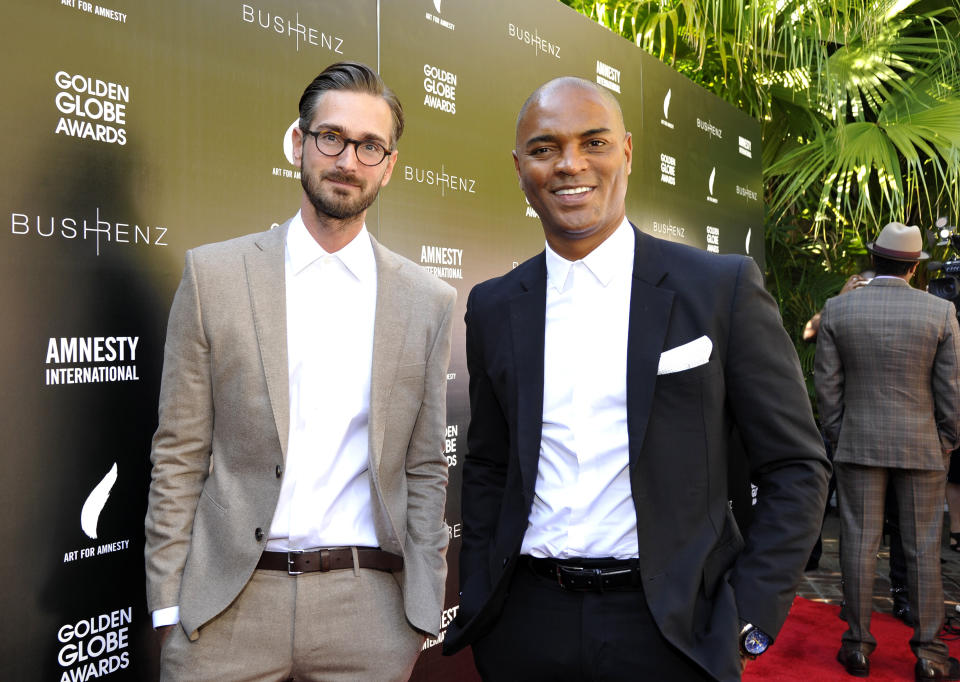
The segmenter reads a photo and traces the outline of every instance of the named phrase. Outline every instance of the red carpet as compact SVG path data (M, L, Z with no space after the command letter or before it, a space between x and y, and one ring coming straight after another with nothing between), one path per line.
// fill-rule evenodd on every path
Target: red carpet
M846 623L838 618L839 607L796 597L788 618L775 643L766 653L748 666L743 678L744 682L774 681L779 682L795 682L848 681L859 679L848 675L835 658L841 643L841 635L847 628ZM871 621L871 631L879 644L870 658L870 681L879 682L913 680L914 657L908 645L913 630L889 614L874 612ZM947 641L952 656L959 656L960 642Z

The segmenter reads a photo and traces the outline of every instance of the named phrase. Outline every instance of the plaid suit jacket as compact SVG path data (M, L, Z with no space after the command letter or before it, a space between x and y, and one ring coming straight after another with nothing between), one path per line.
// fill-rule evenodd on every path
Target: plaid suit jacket
M875 279L867 286L828 300L823 311L816 349L815 382L821 421L826 437L835 447L835 461L871 466L928 470L945 468L944 455L960 445L960 332L953 304L912 287L900 278Z

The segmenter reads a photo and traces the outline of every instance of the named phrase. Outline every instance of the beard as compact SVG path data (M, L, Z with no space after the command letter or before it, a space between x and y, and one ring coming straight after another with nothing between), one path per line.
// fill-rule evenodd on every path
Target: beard
M368 187L361 179L333 171L318 175L305 172L301 172L301 183L308 198L318 213L339 220L346 220L359 216L368 209L376 199L379 193L380 183L373 183ZM360 187L360 195L352 198L341 194L335 189L323 186L322 179L330 179L336 181L354 184Z

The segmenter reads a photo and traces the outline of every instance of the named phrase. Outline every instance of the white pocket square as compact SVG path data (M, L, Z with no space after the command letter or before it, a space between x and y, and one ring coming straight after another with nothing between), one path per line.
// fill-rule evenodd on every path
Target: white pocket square
M708 363L713 346L712 341L705 335L692 341L663 352L660 357L658 368L658 375L672 374L693 368Z

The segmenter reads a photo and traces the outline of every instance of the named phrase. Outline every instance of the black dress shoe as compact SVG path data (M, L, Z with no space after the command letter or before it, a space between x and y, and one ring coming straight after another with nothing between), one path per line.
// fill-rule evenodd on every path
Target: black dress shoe
M869 659L867 655L860 651L841 647L837 655L837 661L843 665L848 674L857 677L869 677Z
M960 661L950 656L944 663L938 664L928 659L919 658L915 666L915 681L922 682L933 680L960 680Z

